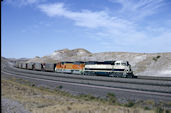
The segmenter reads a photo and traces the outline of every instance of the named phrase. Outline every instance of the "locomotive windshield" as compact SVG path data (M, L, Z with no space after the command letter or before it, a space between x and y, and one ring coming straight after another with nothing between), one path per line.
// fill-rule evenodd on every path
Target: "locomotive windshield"
M118 61L114 63L116 64L114 65L118 65L127 66L129 65L128 61Z

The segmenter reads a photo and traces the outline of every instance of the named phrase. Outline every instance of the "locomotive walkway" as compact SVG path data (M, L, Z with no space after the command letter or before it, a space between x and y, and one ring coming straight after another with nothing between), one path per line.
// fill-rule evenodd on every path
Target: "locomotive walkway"
M61 85L65 88L63 89L69 91L72 93L86 93L95 95L99 96L103 96L108 92L114 92L116 96L125 97L125 98L134 99L153 99L158 101L161 100L167 101L171 101L171 80L169 79L164 80L166 79L155 78L154 80L143 77L141 78L133 78L135 79L127 78L115 78L111 77L91 76L75 75L59 73L49 72L45 72L29 70L21 69L16 68L8 64L8 65L4 66L4 67L1 71L2 74L5 75L18 77L28 79L32 81L37 82L36 81L42 84L53 86L53 87L57 85ZM54 86L51 84L55 84Z

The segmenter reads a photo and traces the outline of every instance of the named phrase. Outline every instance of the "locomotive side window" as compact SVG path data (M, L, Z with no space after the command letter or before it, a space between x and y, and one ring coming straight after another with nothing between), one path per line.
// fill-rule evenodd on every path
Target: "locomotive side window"
M122 63L123 66L127 66L127 64L126 63Z

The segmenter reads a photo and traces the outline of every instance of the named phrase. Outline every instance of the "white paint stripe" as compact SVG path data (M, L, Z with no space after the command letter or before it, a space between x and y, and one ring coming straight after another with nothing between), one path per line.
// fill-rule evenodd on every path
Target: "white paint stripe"
M22 76L22 77L26 78L39 80L51 82L57 83L61 83L65 84L74 85L86 87L97 88L103 89L114 90L119 90L123 91L132 92L140 93L154 95L167 96L171 96L171 94L167 93L152 92L148 91L142 91L138 90L126 89L116 88L101 86L89 85L87 84L73 83L66 82L58 81L47 80L39 78L32 78L24 76ZM15 76L19 76L21 75L15 75L10 73L2 72L8 74Z

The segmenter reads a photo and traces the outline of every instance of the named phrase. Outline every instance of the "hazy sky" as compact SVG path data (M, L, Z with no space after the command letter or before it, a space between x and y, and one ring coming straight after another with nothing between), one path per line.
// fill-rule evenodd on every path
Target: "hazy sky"
M2 37L1 42L2 52L2 56L6 57L10 57L17 58L25 57L29 58L37 56L42 56L50 54L55 50L67 48L71 49L80 48L84 48L92 52L118 51L123 52L139 52L143 53L164 52L171 52L171 0L3 0L1 10L2 13L1 24Z

